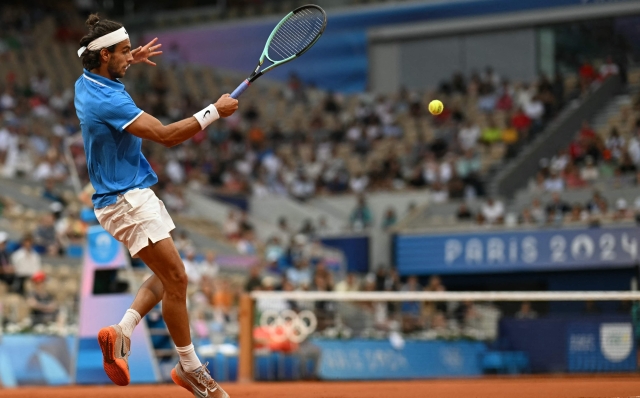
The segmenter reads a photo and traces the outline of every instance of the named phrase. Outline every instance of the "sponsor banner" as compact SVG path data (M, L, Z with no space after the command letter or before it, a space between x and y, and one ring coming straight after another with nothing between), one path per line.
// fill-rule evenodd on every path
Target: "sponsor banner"
M440 235L400 235L396 237L396 263L401 274L429 274L433 273L450 274L466 273L569 270L634 267L638 260L638 243L640 239L640 228L585 229L493 232Z
M67 385L72 383L72 365L74 358L75 337L46 336L38 335L6 335L0 338L0 386L11 387L31 385Z
M486 350L485 344L480 342L460 341L453 342L433 341L407 341L401 349L394 348L389 341L356 340L347 341L337 340L314 340L313 344L321 349L321 355L318 370L318 375L321 379L330 380L370 380L456 377L470 377L482 375L481 360L482 355Z
M580 322L570 324L567 331L567 348L568 368L569 372L606 372L635 371L637 366L636 343L634 337L632 322Z

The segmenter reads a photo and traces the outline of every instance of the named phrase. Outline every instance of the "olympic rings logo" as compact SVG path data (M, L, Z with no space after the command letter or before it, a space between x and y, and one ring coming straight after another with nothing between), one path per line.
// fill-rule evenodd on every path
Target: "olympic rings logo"
M280 343L288 340L295 343L301 343L316 330L317 324L317 319L314 313L308 310L304 310L299 313L292 310L284 310L279 312L275 310L267 310L263 311L260 317L259 324L270 336L273 341Z

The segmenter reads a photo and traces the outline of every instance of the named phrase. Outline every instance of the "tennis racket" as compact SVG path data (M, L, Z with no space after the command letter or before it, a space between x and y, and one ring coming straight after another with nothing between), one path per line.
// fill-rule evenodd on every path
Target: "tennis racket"
M294 10L284 17L273 30L267 41L257 66L253 73L232 92L231 97L237 99L249 86L254 81L269 71L294 59L301 56L315 44L323 33L327 23L327 19L325 11L317 5L305 5ZM269 66L260 70L265 60L272 62Z

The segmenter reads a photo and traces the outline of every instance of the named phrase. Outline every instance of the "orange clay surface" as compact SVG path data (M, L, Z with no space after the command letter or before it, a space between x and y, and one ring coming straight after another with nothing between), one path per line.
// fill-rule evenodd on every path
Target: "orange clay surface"
M232 398L435 398L439 397L514 398L543 397L547 398L588 397L640 397L640 376L625 375L623 376L556 376L506 377L490 377L481 379L377 382L313 382L240 384L226 383L222 385ZM49 398L78 398L82 397L101 398L111 397L136 398L190 398L190 394L180 387L168 384L133 386L124 387L110 386L42 387L23 387L15 389L0 389L0 398L11 398L44 397Z

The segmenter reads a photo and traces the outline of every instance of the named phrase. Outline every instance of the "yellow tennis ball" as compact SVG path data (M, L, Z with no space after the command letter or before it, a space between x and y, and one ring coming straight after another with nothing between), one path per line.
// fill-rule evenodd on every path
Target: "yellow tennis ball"
M444 107L443 103L439 100L432 100L429 104L428 108L431 114L436 115L438 115L442 113L444 109Z

